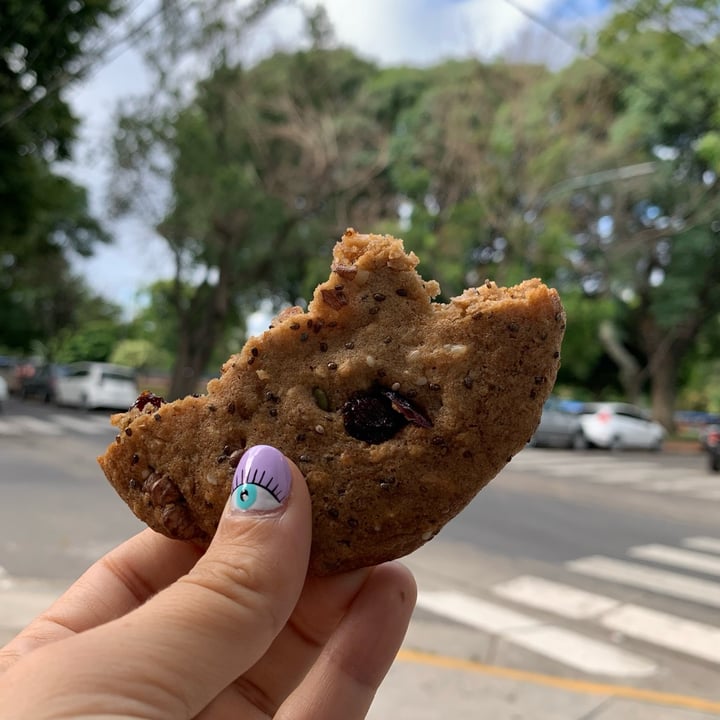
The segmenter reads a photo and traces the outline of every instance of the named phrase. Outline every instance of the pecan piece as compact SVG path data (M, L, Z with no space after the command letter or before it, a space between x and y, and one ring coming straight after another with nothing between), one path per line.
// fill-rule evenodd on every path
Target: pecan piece
M348 300L347 297L343 291L336 288L333 290L329 290L325 288L320 291L325 303L335 310L339 310L344 306L348 304Z

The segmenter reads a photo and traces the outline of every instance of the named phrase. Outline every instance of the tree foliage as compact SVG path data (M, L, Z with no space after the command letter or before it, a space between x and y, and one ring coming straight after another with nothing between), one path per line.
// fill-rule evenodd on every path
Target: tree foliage
M147 305L128 329L116 318L116 339L131 338L116 351L136 364L150 362L150 347L160 350L153 363L175 358L171 396L193 391L199 377L242 342L245 319L262 301L274 307L303 301L326 274L330 248L346 227L399 234L422 259L420 271L441 281L445 299L488 277L506 285L536 275L561 289L569 316L560 380L580 396L650 398L656 417L670 427L679 385L693 406L714 401L713 389L703 390L698 367L715 377L720 309L720 197L720 9L711 0L622 0L583 56L557 72L538 65L469 59L424 68L380 67L337 45L322 9L305 9L304 49L276 52L255 63L243 51L255 25L284 5L280 0L259 0L240 6L232 0L164 0L161 25L147 31L146 50L155 83L151 94L125 103L119 110L114 141L116 172L111 193L114 212L140 215L163 237L174 258L175 280L151 286ZM52 174L51 160L65 152L75 126L65 107L48 108L36 127L55 128L56 143L18 135L12 150L13 182L30 190L23 232L5 229L24 214L0 216L3 266L14 268L0 278L0 294L14 303L3 330L22 345L35 337L63 337L64 352L105 353L90 337L70 343L62 328L75 327L84 292L66 274L65 249L87 252L103 233L88 215L83 191ZM22 53L10 47L9 75L18 84ZM83 4L101 17L113 11L111 0ZM8 3L17 16L22 2ZM36 132L32 123L16 133Z
M306 297L324 273L331 242L348 226L398 232L423 259L422 271L439 279L447 297L489 276L505 284L536 274L559 286L566 296L570 318L562 378L604 394L613 382L608 359L618 364L616 386L636 401L649 383L656 415L670 426L676 384L683 360L720 306L714 211L715 171L720 165L717 98L718 64L711 61L718 25L716 4L706 2L634 0L621 6L602 31L593 54L554 74L541 66L455 61L428 68L378 68L331 43L331 32L322 14L308 17L310 49L292 53L279 52L251 68L222 52L191 98L165 118L157 112L128 114L121 119L117 159L127 178L140 178L159 140L165 143L168 177L171 200L157 225L176 256L177 274L173 304L178 322L178 363L199 374L233 315L241 316L263 296L278 302ZM125 189L118 194L119 206L136 197ZM179 376L173 392L185 390ZM257 6L264 13L272 3Z
M71 274L67 254L70 250L87 256L95 243L107 241L108 237L88 211L86 191L55 171L55 162L69 158L78 123L62 94L62 88L73 79L81 76L87 42L104 20L118 13L115 0L54 0L40 3L9 0L0 4L0 269L0 344L27 350L33 341L47 342L71 323L83 292L78 279Z
M716 319L720 305L720 245L716 211L720 190L708 148L720 122L720 69L717 60L720 49L720 7L703 0L676 0L672 3L643 0L616 14L599 35L598 57L609 69L622 68L616 115L611 134L612 144L627 153L641 154L655 165L655 171L638 182L614 188L611 207L604 217L610 218L605 254L619 298L625 297L625 322L632 327L641 359L637 382L649 381L654 414L667 426L672 427L676 391L683 360L692 349L705 327Z

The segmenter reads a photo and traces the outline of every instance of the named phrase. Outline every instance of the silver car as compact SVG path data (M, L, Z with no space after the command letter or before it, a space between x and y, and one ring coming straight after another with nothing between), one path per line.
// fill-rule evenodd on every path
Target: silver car
M8 398L9 393L8 389L8 385L4 377L0 375L0 412L2 412L4 404L5 404Z
M69 365L64 376L57 379L55 390L55 397L58 405L75 406L87 409L102 408L127 410L134 403L139 394L134 370L128 367L96 362L81 362Z
M540 422L529 444L536 447L555 447L579 449L583 449L588 446L578 414L573 408L572 404L567 404L552 396L544 404Z
M597 447L616 450L635 448L658 450L662 448L666 433L665 428L653 420L646 411L636 406L625 403L590 403L585 405L580 419L584 434L588 442Z

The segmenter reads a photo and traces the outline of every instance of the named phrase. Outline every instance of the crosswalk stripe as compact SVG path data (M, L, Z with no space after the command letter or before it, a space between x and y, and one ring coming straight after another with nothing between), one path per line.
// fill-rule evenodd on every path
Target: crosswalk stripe
M113 431L107 419L87 419L79 418L67 415L58 414L54 414L49 416L53 421L62 427L84 434L98 434L107 428L108 430Z
M646 485L646 489L658 492L671 492L676 493L709 488L717 488L718 482L717 478L713 478L698 475L696 476L690 476L678 479L654 481Z
M26 415L9 415L5 417L0 417L0 437L4 436L15 437L27 435L59 436L69 432L87 435L96 435L111 434L117 431L110 425L108 416L94 416L82 417L59 413L51 413L42 418Z
M720 490L716 479L696 470L684 471L683 477L678 477L677 469L665 466L658 462L632 460L624 461L619 472L620 462L617 457L594 457L583 464L577 457L528 448L515 456L509 468L524 472L539 471L546 475L563 479L575 480L604 485L621 485L648 492L680 494L703 500L720 501Z
M720 558L694 551L671 547L659 544L649 544L630 548L627 553L632 557L644 560L648 560L663 564L672 565L712 575L720 575Z
M46 435L58 435L62 434L62 430L54 424L34 417L22 415L14 416L15 423L21 427L19 428L35 433Z
M590 479L593 483L610 484L630 484L638 481L646 477L648 471L642 471L642 476L631 477L625 469L622 474L607 466L579 465L569 465L543 469L544 471L558 477L564 477L584 479Z
M533 576L520 576L510 581L493 586L493 592L507 599L571 619L582 619L600 623L605 628L654 645L720 664L720 628L700 623L633 604L623 604L611 598Z
M565 565L569 570L593 577L647 590L661 594L720 608L720 584L706 580L694 578L679 574L651 568L635 563L631 563L602 556L590 556L568 562Z
M494 604L453 591L437 591L435 592L419 592L417 602L418 606L457 621L484 631L501 634L512 629L535 627L539 624L538 620Z
M564 616L571 619L586 619L596 617L619 605L619 601L606 597L534 576L519 576L509 581L494 585L492 589L493 593L517 603Z
M715 663L720 664L720 628L689 620L632 604L625 604L602 617L601 622L606 628L649 643L696 657Z
M635 484L645 482L657 474L657 467L653 468L646 468L624 467L622 472L618 472L616 468L605 470L606 474L603 477L593 478L593 482L599 482L607 484Z
M704 537L697 537L685 538L683 541L683 545L693 549L716 553L720 554L720 538L712 538L702 536Z
M618 677L646 677L656 672L658 666L646 658L627 652L609 644L601 642L572 631L544 623L535 618L515 612L494 604L456 592L421 592L418 597L418 606L424 609L472 627L501 636L513 644L590 674L600 674Z
M618 677L647 677L654 674L658 668L657 664L647 659L620 649L614 646L559 627L548 625L525 631L510 631L505 636L515 644L564 664L577 668L588 674L599 674Z
M711 500L720 500L720 488L715 488L693 492L689 494L695 498Z
M18 435L23 434L21 430L18 426L11 423L4 419L0 418L0 435Z

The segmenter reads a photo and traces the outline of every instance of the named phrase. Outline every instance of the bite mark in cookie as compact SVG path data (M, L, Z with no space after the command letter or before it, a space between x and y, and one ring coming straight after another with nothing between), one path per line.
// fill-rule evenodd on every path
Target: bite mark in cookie
M269 330L252 339L223 365L221 377L209 382L207 395L163 403L145 395L129 411L112 417L121 434L99 461L111 483L140 519L165 535L207 543L212 536L229 493L233 475L246 448L262 444L274 445L299 465L307 480L313 503L312 573L329 574L404 556L432 537L488 483L532 435L556 377L565 318L558 294L535 279L511 288L500 288L490 281L443 304L431 302L440 290L435 281L425 281L416 273L417 256L405 252L401 241L389 236L361 235L349 229L336 246L329 280L317 287L307 311L292 307L275 318Z

